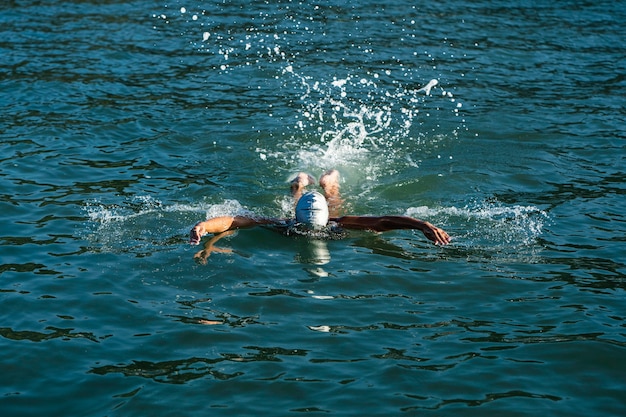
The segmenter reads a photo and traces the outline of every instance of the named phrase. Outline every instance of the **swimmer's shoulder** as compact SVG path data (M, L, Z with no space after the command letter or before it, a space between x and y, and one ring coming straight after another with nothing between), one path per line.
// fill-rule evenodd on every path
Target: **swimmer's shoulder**
M264 227L274 230L282 231L290 229L296 225L295 219L273 219L261 225Z

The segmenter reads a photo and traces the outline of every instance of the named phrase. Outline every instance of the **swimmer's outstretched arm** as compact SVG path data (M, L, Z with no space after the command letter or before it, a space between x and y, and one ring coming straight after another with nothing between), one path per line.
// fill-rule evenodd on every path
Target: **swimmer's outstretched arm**
M344 228L349 229L369 230L379 232L403 229L413 229L420 230L430 240L439 245L447 245L450 241L450 237L446 232L428 222L405 216L344 216L337 218L331 219Z
M225 232L231 230L254 227L259 225L275 223L277 220L273 219L259 218L255 218L243 216L223 216L206 220L198 223L191 229L189 243L192 245L198 245L202 237L208 234L216 234Z

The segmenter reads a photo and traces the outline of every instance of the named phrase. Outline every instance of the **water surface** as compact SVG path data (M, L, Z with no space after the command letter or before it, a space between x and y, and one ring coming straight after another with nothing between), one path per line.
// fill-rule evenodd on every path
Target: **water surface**
M5 415L296 415L300 414L371 415L622 415L625 404L624 213L624 8L613 2L467 2L321 3L290 2L167 2L126 1L8 2L0 18L1 159L0 343L3 353L0 405ZM287 182L298 170L318 175L331 167L341 170L346 209L349 213L412 215L443 227L454 237L448 247L433 247L419 232L355 233L342 240L319 241L284 236L267 229L242 230L218 243L234 252L212 254L205 264L193 260L199 248L186 245L189 228L206 217L244 213L283 217L292 215Z

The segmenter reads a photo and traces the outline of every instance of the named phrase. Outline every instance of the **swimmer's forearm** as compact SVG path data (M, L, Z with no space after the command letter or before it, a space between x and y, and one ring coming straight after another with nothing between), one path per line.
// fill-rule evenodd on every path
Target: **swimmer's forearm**
M426 222L413 218L402 216L345 216L335 219L330 219L335 221L345 228L354 229L370 230L380 232L402 229L416 229L423 230L426 226Z
M190 238L189 243L193 245L199 244L202 237L208 234L217 234L232 230L244 228L248 228L263 224L267 224L274 221L270 219L258 219L242 216L221 216L197 223L190 232Z
M409 229L414 229L422 231L427 238L437 244L446 244L450 242L450 237L445 231L425 221L405 216L344 216L333 220L345 228L350 229L370 230L378 232L383 232L392 230Z
M435 227L428 222L417 219L411 217L403 216L382 216L382 227L386 229L382 231L390 230L403 229L413 229L423 231Z
M213 218L208 220L199 222L191 229L189 237L189 244L194 245L198 245L200 242L202 237L210 233L221 233L229 230L234 221L234 217L230 216L223 216L221 217Z
M220 233L230 230L235 218L231 216L221 216L197 223L195 227L202 231L203 235L207 234L211 234Z

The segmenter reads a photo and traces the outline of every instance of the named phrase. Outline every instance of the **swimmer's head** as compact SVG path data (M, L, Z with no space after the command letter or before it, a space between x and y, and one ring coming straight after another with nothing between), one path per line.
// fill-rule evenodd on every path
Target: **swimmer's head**
M311 191L302 195L298 201L296 207L296 221L301 224L313 229L320 229L327 225L329 218L329 214L327 202L323 195L315 191Z

